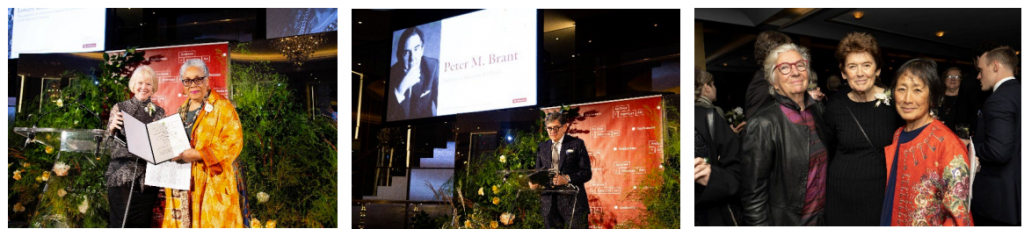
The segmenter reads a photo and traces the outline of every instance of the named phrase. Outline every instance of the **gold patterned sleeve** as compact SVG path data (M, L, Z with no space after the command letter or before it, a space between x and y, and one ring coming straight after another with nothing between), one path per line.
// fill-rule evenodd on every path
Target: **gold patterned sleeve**
M207 124L214 125L213 128L207 128L206 133L197 133L203 139L215 139L200 151L203 161L207 166L216 167L215 170L218 174L224 166L228 166L240 155L243 145L243 139L241 125L239 118L234 108L229 102L225 104L218 104L214 106L217 108L215 122Z

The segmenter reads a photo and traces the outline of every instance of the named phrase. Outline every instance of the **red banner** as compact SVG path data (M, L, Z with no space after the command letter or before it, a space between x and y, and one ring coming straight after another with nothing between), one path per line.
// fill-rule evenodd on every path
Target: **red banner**
M663 159L662 148L662 117L661 96L574 105L573 108L580 107L580 117L573 122L568 133L583 140L590 155L593 178L585 184L591 211L590 218L590 228L614 228L617 224L638 217L645 208L642 203L628 199L626 195L636 189L642 188L640 182L649 173L661 173L660 165ZM557 107L542 109L546 112L557 111Z
M184 91L183 85L179 79L179 72L182 65L187 59L201 59L206 64L210 74L209 79L211 90L230 99L229 83L230 79L230 55L228 42L217 43L135 49L139 51L145 51L145 57L149 62L149 66L155 70L159 83L159 90L152 95L151 100L165 110L167 116L175 114L178 108L188 99ZM111 54L121 54L124 50L107 52Z

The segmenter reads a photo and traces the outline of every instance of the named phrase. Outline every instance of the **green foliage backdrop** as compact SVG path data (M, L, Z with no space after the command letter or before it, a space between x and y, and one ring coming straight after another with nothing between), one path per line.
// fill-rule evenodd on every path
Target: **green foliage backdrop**
M278 227L337 227L337 128L334 121L324 117L310 118L301 107L303 100L288 90L287 77L277 73L265 61L251 64L231 64L233 99L242 122L245 145L238 160L243 167L250 216L264 223L274 221ZM59 147L48 152L42 144L31 144L22 150L26 138L9 131L8 168L8 211L10 220L28 222L31 227L108 227L108 209L104 175L109 161L109 155L59 152ZM73 78L69 86L61 91L61 104L43 101L41 110L38 97L24 105L15 122L17 127L30 127L38 121L38 127L86 129L103 129L104 121L93 116L90 111L105 117L113 104L128 99L131 93L127 89L128 75L138 64L145 60L142 53L129 49L125 54L109 56L104 54L103 74L93 79L80 73L66 72L64 78ZM55 176L51 170L58 152L62 155L59 161L70 166L67 177ZM268 196L267 201L261 203L257 197L262 192ZM246 52L246 45L239 45L235 51ZM47 180L42 182L43 173L51 173ZM42 114L54 111L41 119ZM44 193L42 187L50 185ZM60 195L62 190L70 194Z
M233 99L242 122L245 144L240 160L244 167L251 217L265 223L274 220L279 227L337 227L337 129L333 121L325 117L309 118L301 107L302 102L289 91L286 76L276 73L265 61L249 64L232 64ZM257 196L262 191L270 197L265 203L259 203Z

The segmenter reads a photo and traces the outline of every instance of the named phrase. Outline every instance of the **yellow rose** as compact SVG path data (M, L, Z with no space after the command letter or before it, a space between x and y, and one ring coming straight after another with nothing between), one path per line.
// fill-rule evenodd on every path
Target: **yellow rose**
M42 177L43 176L37 176L37 178L35 180L38 182L43 182Z
M502 163L506 163L506 157L503 155L502 155L499 157L499 161Z
M491 221L490 224L491 228L496 228L494 229L498 228L499 225L497 221Z
M496 194L498 194L500 190L499 190L497 186L492 186L492 191Z
M500 200L498 197L494 197L492 200L492 203L496 205L499 204Z
M42 181L48 181L48 180L50 176L50 171L44 171L42 175Z
M30 163L26 162L22 162L21 165L24 167L30 167Z
M251 222L251 228L262 228L262 226L259 220L257 219L252 219Z
M481 196L485 195L483 188L481 187L478 191L478 195L482 195Z
M20 170L16 170L13 174L14 174L13 177L16 180L20 180L22 178L21 173L24 171Z
M276 228L276 221L274 220L269 220L265 223L264 228Z
M466 220L464 223L465 227L468 228L472 228L471 222L470 220Z
M51 146L46 146L45 151L48 154L52 154L52 153L54 150L55 149Z

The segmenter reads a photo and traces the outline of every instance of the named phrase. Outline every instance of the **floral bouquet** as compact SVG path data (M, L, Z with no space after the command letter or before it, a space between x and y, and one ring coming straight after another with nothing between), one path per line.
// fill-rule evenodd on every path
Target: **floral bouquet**
M739 126L740 124L746 120L745 116L741 107L737 107L725 113L725 117L728 122L732 125L735 126Z

